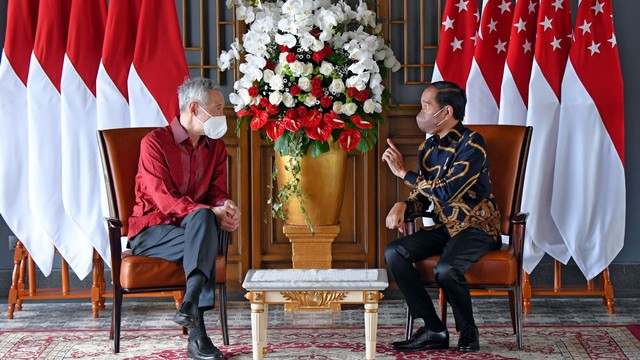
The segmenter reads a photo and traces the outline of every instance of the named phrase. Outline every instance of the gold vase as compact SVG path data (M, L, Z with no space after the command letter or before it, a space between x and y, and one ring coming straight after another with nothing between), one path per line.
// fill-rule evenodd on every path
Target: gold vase
M309 152L301 158L299 177L301 189L303 196L304 207L312 225L331 225L338 224L344 193L346 170L346 151L340 147L337 142L329 141L330 150L313 159ZM283 207L287 218L285 223L289 225L302 225L306 226L305 215L301 210L300 203L296 196L290 194L288 203ZM289 167L290 156L281 156L276 153L276 165L278 169L277 180L279 186L292 179L291 172L284 169Z

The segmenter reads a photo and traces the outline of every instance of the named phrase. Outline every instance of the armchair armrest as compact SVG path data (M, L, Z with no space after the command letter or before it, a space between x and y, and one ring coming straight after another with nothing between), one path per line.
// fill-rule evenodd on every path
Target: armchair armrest
M427 217L434 218L434 213L430 211L423 210L421 211L417 211L409 212L405 213L403 228L405 235L411 234L415 232L415 220L418 218Z

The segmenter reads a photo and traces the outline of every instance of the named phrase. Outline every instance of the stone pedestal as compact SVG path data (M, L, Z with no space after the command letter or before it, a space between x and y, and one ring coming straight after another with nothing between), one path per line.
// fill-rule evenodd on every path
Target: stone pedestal
M290 241L292 245L292 260L294 269L330 269L332 260L332 243L340 231L340 225L318 225L314 226L314 233L311 233L309 229L306 225L283 225L283 232Z

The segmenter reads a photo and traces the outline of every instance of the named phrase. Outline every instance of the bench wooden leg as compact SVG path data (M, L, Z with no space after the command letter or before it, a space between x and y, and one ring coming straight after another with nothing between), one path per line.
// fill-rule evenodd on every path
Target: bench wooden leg
M371 360L375 359L376 351L377 334L378 312L378 303L368 303L364 305L365 311L365 339L366 359Z
M266 335L267 329L266 322L267 324L266 314L267 310L266 305L263 304L251 303L251 319L253 354L253 360L262 360L264 356L264 352L266 351Z

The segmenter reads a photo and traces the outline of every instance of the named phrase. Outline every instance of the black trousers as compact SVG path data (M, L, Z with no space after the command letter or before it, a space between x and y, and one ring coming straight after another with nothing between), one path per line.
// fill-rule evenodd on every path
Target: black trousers
M389 243L385 251L385 260L392 275L403 294L413 317L418 318L424 318L427 328L439 328L442 322L437 314L431 298L424 287L417 270L413 267L413 263L427 258L433 255L440 255L440 259L435 268L435 277L438 284L443 290L446 298L451 306L454 316L457 330L460 331L470 325L476 326L473 318L472 305L469 286L464 274L482 255L501 246L493 237L480 230L468 228L451 238L445 227L440 227L436 229L423 229Z
M199 302L199 307L204 310L208 310L214 307L215 301L215 264L218 251L218 221L213 211L206 209L198 209L185 217L179 226L165 224L152 226L145 229L128 241L134 255L156 257L175 262L183 263L186 278L196 269L200 270L207 278L200 295Z

